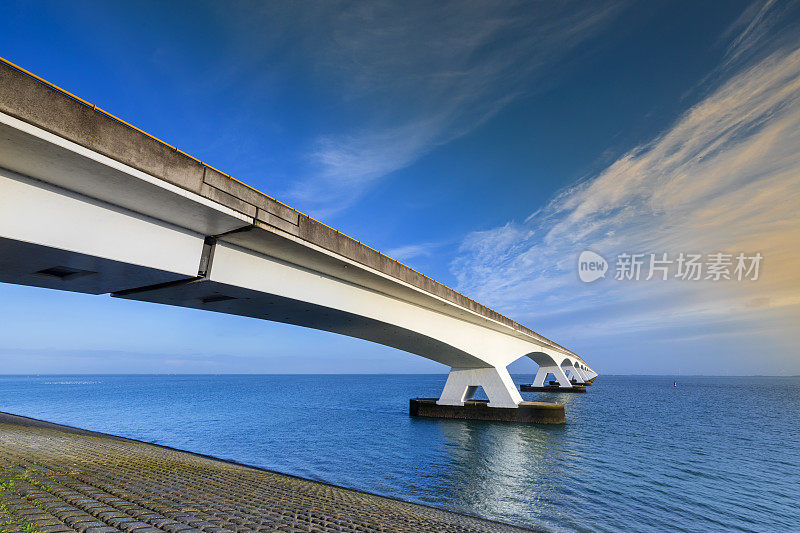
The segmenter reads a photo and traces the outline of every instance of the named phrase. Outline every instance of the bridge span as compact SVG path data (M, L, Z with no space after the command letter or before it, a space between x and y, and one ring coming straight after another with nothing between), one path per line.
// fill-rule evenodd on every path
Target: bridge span
M0 282L35 286L215 311L293 324L347 335L398 348L452 367L438 405L462 406L482 386L492 407L515 408L523 401L506 368L512 361L528 356L540 366L534 385L552 374L563 388L589 380L597 375L580 356L508 318L244 184L85 101L4 60L0 64Z

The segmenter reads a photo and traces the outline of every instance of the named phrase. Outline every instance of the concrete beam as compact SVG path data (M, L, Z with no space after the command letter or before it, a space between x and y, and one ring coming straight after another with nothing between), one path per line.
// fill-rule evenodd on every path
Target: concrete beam
M61 92L5 63L0 63L0 112L143 174L162 181L161 187L171 186L196 196L224 207L232 212L234 217L268 230L295 237L304 242L327 251L422 291L437 299L501 325L542 345L567 353L571 353L553 341L347 236L342 234L262 193L254 190L171 146L160 141L85 102ZM30 176L39 177L34 163L25 168L15 166L23 157L18 153L2 159L0 165ZM78 187L75 191L92 196L95 192ZM164 209L164 220L171 221L170 209ZM63 179L59 184L69 188L72 181ZM105 194L101 186L95 194ZM212 236L223 232L219 231L206 233Z

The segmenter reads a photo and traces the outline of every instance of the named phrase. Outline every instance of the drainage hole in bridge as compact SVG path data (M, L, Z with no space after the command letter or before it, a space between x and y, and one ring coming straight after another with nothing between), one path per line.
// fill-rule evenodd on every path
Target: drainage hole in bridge
M34 273L36 275L58 279L64 281L70 280L81 277L96 274L97 272L79 269L63 266L56 266L41 270Z

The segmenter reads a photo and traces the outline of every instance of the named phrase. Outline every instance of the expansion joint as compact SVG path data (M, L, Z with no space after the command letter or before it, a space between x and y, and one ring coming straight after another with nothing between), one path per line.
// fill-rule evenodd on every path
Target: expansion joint
M215 249L218 239L225 236L238 233L246 232L256 228L252 224L219 234L205 237L203 246L197 275L198 279L206 278L210 275L213 262Z
M255 226L250 225L227 232L211 236L206 236L204 239L197 275L194 277L171 281L162 283L127 289L111 293L112 297L121 297L134 294L189 284L200 281L209 277L213 263L214 253L218 238L227 235L252 230Z
M213 262L215 248L217 241L217 236L208 236L205 237L200 260L197 277L200 278L205 278L210 274Z

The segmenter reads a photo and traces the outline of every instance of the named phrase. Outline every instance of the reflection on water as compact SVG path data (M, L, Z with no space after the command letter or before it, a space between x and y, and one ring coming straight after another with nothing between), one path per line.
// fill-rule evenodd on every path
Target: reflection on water
M788 416L800 412L800 378L683 378L675 389L672 378L601 376L586 394L524 393L526 399L564 402L568 421L564 426L542 426L451 420L413 419L408 416L408 397L437 397L446 376L62 376L18 377L0 377L0 410L165 444L332 483L552 531L764 531L766 522L774 530L796 530L800 515L796 502L800 500L800 427Z
M562 427L542 428L524 425L458 421L417 420L413 423L435 425L441 434L441 446L444 460L436 472L440 489L439 499L454 502L456 506L482 516L504 515L509 516L524 516L531 513L531 503L541 500L543 496L540 491L548 479L567 475L562 462L552 462L552 457L564 455L565 440L561 437L564 431Z

